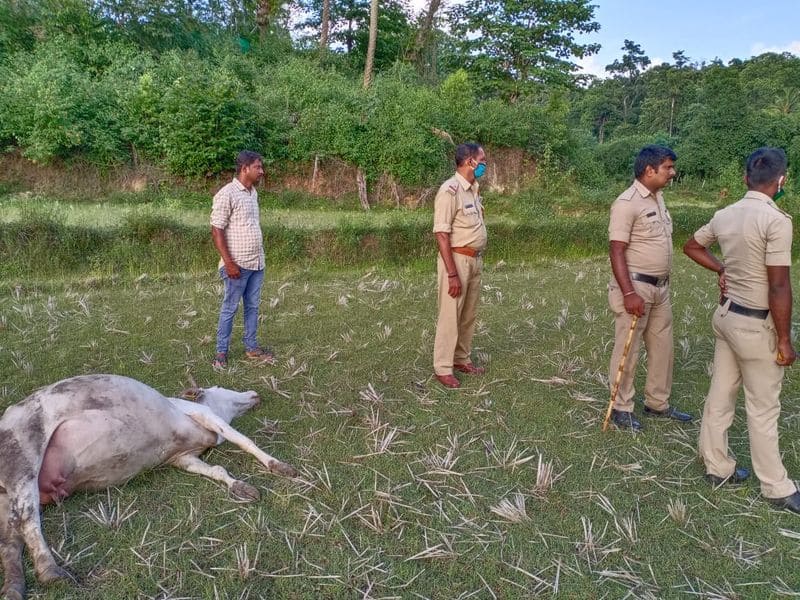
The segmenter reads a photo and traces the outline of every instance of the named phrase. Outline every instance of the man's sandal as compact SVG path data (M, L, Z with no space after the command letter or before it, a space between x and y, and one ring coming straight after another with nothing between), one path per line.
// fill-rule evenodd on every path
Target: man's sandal
M227 367L227 357L225 353L217 353L212 363L212 367L215 369L223 369Z
M246 351L245 354L247 358L254 361L272 364L276 363L275 362L275 355L271 350L258 347L251 350Z

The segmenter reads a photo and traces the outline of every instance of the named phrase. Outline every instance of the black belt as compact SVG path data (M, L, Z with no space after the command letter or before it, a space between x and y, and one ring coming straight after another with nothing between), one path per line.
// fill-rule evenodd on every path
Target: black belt
M634 273L636 272L630 274L632 280L634 280L649 284L658 287L662 287L669 283L669 276L664 277L660 278L658 277L640 273Z
M769 313L769 309L755 309L744 306L731 301L730 302L727 309L731 312L750 317L761 319L766 319ZM720 305L724 305L729 299L723 295L720 300Z

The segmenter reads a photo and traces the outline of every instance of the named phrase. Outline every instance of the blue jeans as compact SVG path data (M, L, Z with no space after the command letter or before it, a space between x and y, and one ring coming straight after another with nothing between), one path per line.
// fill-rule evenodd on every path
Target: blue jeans
M240 268L240 276L237 280L229 278L223 266L220 270L220 275L224 283L224 296L221 307L218 325L216 351L218 353L228 353L234 318L241 300L243 304L244 322L244 334L243 338L245 350L249 351L259 347L257 339L258 313L261 289L264 278L264 270L251 270Z

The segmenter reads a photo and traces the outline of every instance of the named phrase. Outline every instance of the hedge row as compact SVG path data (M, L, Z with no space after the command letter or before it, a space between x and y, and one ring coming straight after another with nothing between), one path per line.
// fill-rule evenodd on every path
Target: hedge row
M0 224L0 253L5 257L0 266L0 279L52 277L98 273L117 273L135 277L143 273L212 270L219 259L206 228L191 228L162 217L136 216L113 230L70 226L39 216L30 216L19 221ZM269 226L263 228L268 265L277 268L292 264L317 264L340 267L374 264L405 265L435 259L436 242L428 224L398 221L381 227L345 221L333 229L315 231ZM550 257L576 257L598 255L606 252L607 215L598 212L580 217L551 215L523 224L495 224L490 227L490 244L487 261L533 260ZM708 211L692 208L673 212L674 238L678 244L688 238L709 216Z

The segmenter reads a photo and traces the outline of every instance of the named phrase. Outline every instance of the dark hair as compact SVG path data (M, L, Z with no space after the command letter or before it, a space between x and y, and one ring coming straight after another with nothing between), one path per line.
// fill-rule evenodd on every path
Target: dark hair
M236 158L236 174L238 175L244 167L247 167L258 161L263 162L263 157L254 151L244 150L239 152Z
M456 166L460 167L468 160L477 156L481 149L481 145L472 142L468 142L457 145L455 152L455 158Z
M753 152L748 158L746 168L746 174L749 186L761 187L774 181L786 173L787 161L784 150L779 148L767 147L762 147Z
M645 173L646 167L651 166L655 171L666 159L676 160L676 155L671 149L664 146L656 145L648 145L641 149L636 158L634 165L634 174L637 179Z

